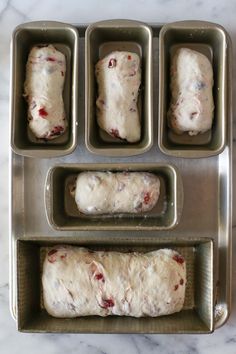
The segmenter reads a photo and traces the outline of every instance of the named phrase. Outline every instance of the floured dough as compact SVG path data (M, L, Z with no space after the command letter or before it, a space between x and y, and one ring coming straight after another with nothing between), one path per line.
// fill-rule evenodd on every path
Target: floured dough
M54 139L64 133L67 126L65 115L63 99L62 95L66 70L66 62L64 54L57 50L51 45L44 46L36 46L31 49L28 59L26 69L26 79L24 87L26 97L28 104L28 116L29 126L31 130L37 138L42 138L48 140Z
M180 134L187 131L189 135L194 135L208 131L212 126L214 106L212 93L213 81L213 72L211 63L206 56L196 51L186 48L180 48L174 56L171 67L171 93L172 95L170 108L168 114L168 122L170 127L175 133Z
M90 214L123 213L137 213L150 211L156 204L158 200L160 192L160 182L158 177L153 174L145 172L119 172L115 173L107 172L97 172L84 172L79 174L76 181L75 200L79 210L83 213Z
M141 132L139 113L137 107L138 93L141 80L140 58L137 54L130 52L116 51L111 53L97 63L95 71L98 85L98 97L96 102L97 108L97 121L100 128L106 131L106 132L114 137L124 139L131 143L139 141Z
M123 253L117 252L91 251L84 248L60 245L52 248L48 251L44 261L42 278L44 306L50 315L60 318L95 315L104 316L113 315L138 317L145 316L155 317L179 312L183 307L185 295L186 275L186 265L183 257L174 250L164 249L147 253Z

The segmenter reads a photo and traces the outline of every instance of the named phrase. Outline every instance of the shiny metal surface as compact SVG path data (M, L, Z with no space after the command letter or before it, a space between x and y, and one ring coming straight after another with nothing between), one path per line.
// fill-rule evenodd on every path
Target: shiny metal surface
M87 28L85 36L85 98L86 102L85 111L85 142L88 149L91 153L107 156L129 156L141 154L149 150L153 143L153 68L152 45L152 29L147 25L141 22L129 20L108 20L92 24ZM135 143L127 143L111 137L99 128L96 121L96 95L95 64L108 53L115 50L122 50L135 52L140 56L142 75L138 105L141 124L141 138L139 142Z
M195 159L175 158L161 153L157 146L157 119L154 120L154 143L149 152L142 155L130 158L113 158L112 162L119 164L142 163L166 163L176 165L181 174L184 188L184 203L181 221L174 230L158 231L112 231L112 239L125 242L132 238L134 243L140 241L145 242L146 237L154 239L173 237L177 240L183 238L188 239L193 238L213 238L215 245L214 271L215 305L214 329L224 324L229 315L231 307L231 278L232 198L232 113L231 76L229 75L228 85L229 91L227 106L227 114L228 124L226 134L226 148L218 155L207 158ZM55 237L64 239L75 236L78 240L85 237L88 243L93 241L97 238L101 238L107 243L111 241L111 231L53 231L47 223L44 204L44 197L46 177L50 168L59 164L69 163L73 164L78 163L111 163L111 158L104 156L95 156L88 152L84 144L84 123L81 119L78 139L81 142L73 153L63 158L47 159L40 160L24 157L11 153L11 215L10 224L11 228L10 251L11 257L10 270L11 284L10 288L11 310L14 317L16 317L16 240L20 237L34 237L40 241L43 236L49 236L53 241ZM153 36L154 78L154 96L158 95L158 65L159 43L158 37L161 26L152 24ZM78 27L81 39L80 43L81 63L84 59L84 39L85 27ZM81 89L81 94L79 98L79 118L84 116L84 93ZM84 68L80 65L80 88L84 87ZM154 117L158 116L158 105L154 105ZM230 71L232 64L230 54L228 65Z
M228 96L230 95L228 81L230 75L227 62L229 57L231 44L229 36L222 26L216 24L203 21L182 21L164 25L160 32L160 53L159 70L160 74L159 87L159 127L158 136L160 149L166 154L178 157L195 158L206 157L216 155L223 151L225 146L228 120ZM187 133L178 136L167 127L167 112L169 107L170 97L170 63L176 49L182 47L184 47L196 50L207 56L212 63L214 80L213 93L214 104L215 108L212 129L205 133L190 137Z
M18 154L30 157L45 158L61 156L69 154L75 149L77 144L78 114L78 89L79 81L78 72L79 60L78 55L79 37L77 29L73 26L58 22L50 21L37 21L20 25L13 31L11 46L11 89L10 102L11 134L11 145L13 150ZM68 123L68 127L65 133L56 139L46 142L36 139L28 127L27 116L27 110L28 106L23 96L26 71L26 64L30 49L35 45L48 43L52 44L65 55L66 61L66 71L63 95L66 116Z

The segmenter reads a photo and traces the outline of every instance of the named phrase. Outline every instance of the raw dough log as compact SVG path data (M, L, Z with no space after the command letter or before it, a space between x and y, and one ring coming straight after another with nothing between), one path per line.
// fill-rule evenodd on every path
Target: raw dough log
M137 54L130 52L115 51L111 53L97 63L95 71L98 85L98 98L96 102L97 108L97 116L98 126L114 137L124 139L132 143L140 140L140 131L141 131L139 114L137 106L138 95L141 78L140 59Z
M171 91L172 95L170 108L168 114L168 122L170 127L175 133L180 134L187 131L189 135L195 135L208 131L212 126L214 106L212 93L213 81L213 72L211 63L205 55L193 50L185 48L180 48L174 56L171 67Z
M62 95L66 70L66 63L65 56L51 45L47 45L45 46L36 46L31 49L28 59L26 69L26 79L24 87L25 92L24 96L26 97L28 104L28 115L29 127L36 137L48 140L56 138L65 132L67 125L65 115L63 99Z
M154 317L179 312L183 307L185 295L186 269L184 258L174 250L164 249L147 253L124 253L116 252L92 251L82 248L61 245L52 248L48 251L44 261L42 278L44 306L49 314L55 317L71 317L95 315L104 316L113 315L138 317L145 316L150 316Z
M158 200L160 192L160 182L158 177L153 174L145 172L119 172L115 173L109 172L97 172L84 172L79 174L76 181L75 200L79 210L83 213L96 215L110 213L137 213L150 211L156 204Z

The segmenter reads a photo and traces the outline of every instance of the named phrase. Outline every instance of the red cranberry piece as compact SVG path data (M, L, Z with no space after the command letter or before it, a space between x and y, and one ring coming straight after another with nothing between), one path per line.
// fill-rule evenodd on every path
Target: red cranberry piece
M47 57L46 60L47 61L55 62L57 60L55 58L51 57Z
M194 116L197 115L197 112L193 112L190 114L190 118L191 120L196 117Z
M56 132L60 132L64 130L65 129L61 126L58 126L54 127L54 129Z
M48 256L50 256L56 253L58 251L56 249L52 249L52 250L48 252Z
M102 282L105 282L104 277L102 273L99 273L95 275L95 279L98 280L102 280Z
M149 192L145 193L144 198L144 204L148 204L151 198L149 193L147 193Z
M174 290L175 291L178 289L179 285L175 285Z
M58 135L60 135L64 130L65 129L61 126L55 126L53 130L51 132L51 136Z
M102 302L103 300L103 305L101 307L106 309L110 307L113 307L115 305L113 300L111 299L103 299Z
M117 138L119 138L119 133L118 129L111 129L111 135L112 135Z
M128 60L130 60L132 59L131 55L128 55L127 59L128 57Z
M117 61L116 59L112 58L109 60L108 67L108 68L112 68L116 67Z
M46 110L44 109L46 108L41 107L43 108L41 108L38 110L39 114L42 118L46 118L44 117L48 116L48 114Z
M184 284L184 280L182 279L180 279L180 285L183 285Z
M48 260L50 263L54 263L56 260L56 256L57 250L55 249L53 249L49 251L48 254L49 258L48 256Z
M181 256L177 254L173 256L173 261L174 259L177 263L182 264L184 263L184 258Z

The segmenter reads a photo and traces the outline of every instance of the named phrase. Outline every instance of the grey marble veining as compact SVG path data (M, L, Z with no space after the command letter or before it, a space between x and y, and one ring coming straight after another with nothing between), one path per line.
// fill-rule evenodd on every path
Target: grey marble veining
M9 96L9 54L11 33L15 26L23 22L35 20L48 19L74 23L83 23L112 18L126 18L137 19L149 22L167 22L186 19L196 19L207 20L219 23L226 27L231 36L233 42L234 58L236 58L235 44L236 38L236 0L221 1L215 0L198 0L194 1L184 0L179 1L171 0L122 0L110 1L88 0L84 1L68 0L64 2L56 0L0 0L0 119L1 123L0 158L0 211L1 219L0 240L1 244L0 249L1 268L0 275L0 353L16 354L26 353L39 354L43 353L56 354L72 353L95 354L121 354L140 354L159 353L170 354L175 353L192 354L221 354L236 353L236 306L235 297L233 297L232 313L226 325L211 335L206 336L182 335L91 335L61 335L23 334L16 331L15 323L10 316L8 294L9 290L8 275L8 181L9 177L8 166L9 118L8 100ZM233 266L233 288L235 293L236 285L236 263L234 259ZM233 220L233 238L235 238L236 224L236 215L234 211ZM233 149L236 153L236 124L234 121L234 145ZM236 158L234 153L234 173L236 168ZM233 252L236 251L236 241L233 245ZM236 72L232 81L236 83Z

